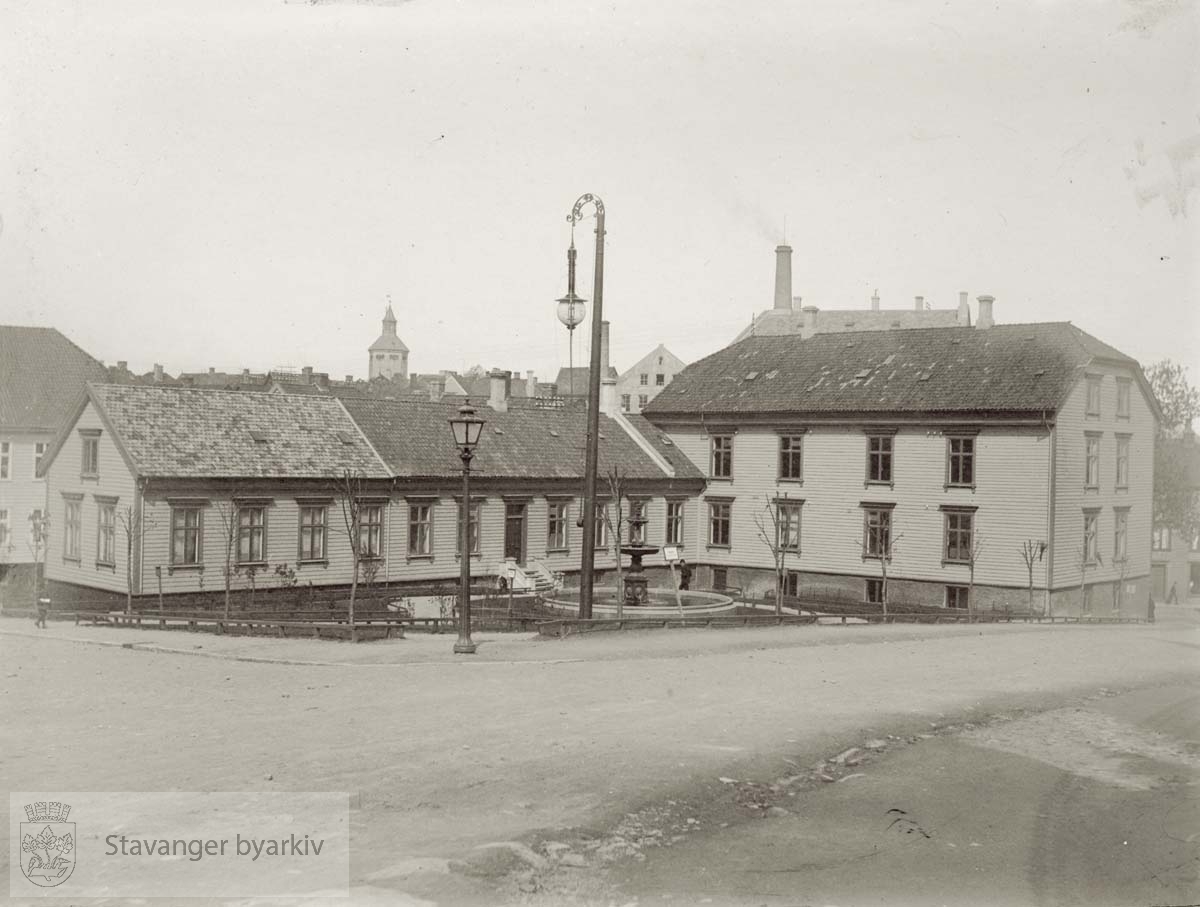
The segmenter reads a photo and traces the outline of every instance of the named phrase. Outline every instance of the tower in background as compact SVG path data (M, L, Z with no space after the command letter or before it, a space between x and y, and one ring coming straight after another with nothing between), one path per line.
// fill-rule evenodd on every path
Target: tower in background
M382 334L369 348L369 358L368 377L372 380L377 377L407 379L407 362L409 350L397 334L396 329L397 322L390 304L388 304L382 323Z

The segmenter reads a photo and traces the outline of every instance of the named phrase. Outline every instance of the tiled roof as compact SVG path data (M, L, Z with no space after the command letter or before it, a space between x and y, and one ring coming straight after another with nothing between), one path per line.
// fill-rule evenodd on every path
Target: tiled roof
M318 478L339 474L346 468L368 477L387 478L387 471L336 398L239 392L204 388L89 385L89 391L140 475L157 477L249 477Z
M82 398L86 381L106 381L107 372L103 365L83 351L54 328L0 325L0 426L8 430L21 429L50 432L56 431L71 414Z
M930 310L901 309L897 310L847 309L843 310L819 310L816 314L816 333L839 333L851 331L874 331L894 329L908 329L961 326L956 309ZM803 331L804 315L803 310L769 309L756 316L752 323L742 330L735 339L735 343L752 336L800 335Z
M577 479L584 474L586 415L583 407L544 409L521 405L501 413L479 405L477 414L486 421L471 472L482 477L533 479ZM448 422L457 411L456 403L413 400L345 400L345 405L397 477L453 478L461 474L461 465ZM664 479L668 476L622 427L602 415L600 433L600 474L615 464L633 479ZM700 479L700 474L684 457L677 457L675 478Z
M587 396L589 389L590 367L575 367L574 369L566 368L560 368L556 381L557 395L566 396L573 392L573 396ZM608 378L618 379L619 375L615 368L610 365L608 369Z
M810 414L835 413L903 413L1036 412L1056 410L1079 375L1079 369L1094 358L1112 359L1131 365L1140 377L1136 361L1068 323L998 325L985 329L962 327L817 335L805 340L792 336L750 337L687 367L643 410L651 420L670 414L693 415L752 413Z

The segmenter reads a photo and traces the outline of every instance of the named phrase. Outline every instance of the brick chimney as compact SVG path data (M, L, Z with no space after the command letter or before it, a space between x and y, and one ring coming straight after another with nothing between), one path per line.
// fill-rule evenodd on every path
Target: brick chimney
M511 372L504 370L497 369L489 372L490 386L490 394L488 406L496 412L506 412L508 407L509 385L511 378Z
M803 319L801 334L802 339L806 339L818 333L817 323L817 319L819 308L812 305L802 307Z
M920 295L916 296L915 295L914 310L920 312L925 310L924 297Z
M526 396L530 399L536 398L537 394L537 382L534 370L528 370L526 374Z
M967 291L960 291L957 313L957 321L960 326L970 326L970 311Z
M434 402L441 400L445 392L445 378L443 375L429 376L427 387L427 391L430 400Z
M993 316L993 311L994 297L990 295L980 295L977 299L979 310L978 315L977 328L982 329L990 328L994 325Z
M871 311L880 311L880 298L876 289L871 298Z
M163 365L156 363L153 366L153 380L157 383L161 383L163 380Z
M303 383L311 385L313 382L313 366L304 366L301 371L303 379Z
M792 248L785 244L781 244L776 247L776 262L774 304L773 309L778 310L792 310Z

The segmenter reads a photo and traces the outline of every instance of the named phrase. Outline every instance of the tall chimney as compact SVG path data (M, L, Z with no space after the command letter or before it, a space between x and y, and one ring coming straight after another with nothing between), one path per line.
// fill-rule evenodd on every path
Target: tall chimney
M528 370L526 374L526 394L527 398L532 399L536 398L537 394L537 382L534 370Z
M916 312L924 311L924 297L919 295L915 297L915 301L914 306Z
M117 368L119 371L124 372L128 370L128 364L126 360L121 360L117 362Z
M993 311L994 297L990 295L982 295L977 298L979 309L977 328L984 329L992 327L994 323L993 318Z
M506 412L508 407L508 395L511 372L497 369L489 372L490 386L490 397L488 403L489 407L498 412Z
M312 384L313 372L313 366L304 366L301 371L305 384Z
M445 380L444 376L430 376L427 385L427 389L430 400L434 402L441 400L445 390Z
M875 290L871 298L871 311L880 311L880 298L878 294L878 290Z
M792 310L792 248L788 245L782 244L776 247L776 264L774 302L773 309L778 310Z
M214 375L215 373L215 367L210 366L208 369L208 374L210 375Z
M163 378L163 367L161 364L155 363L153 367L154 382L162 382Z
M249 368L243 368L242 373L242 377L243 381L248 381L250 376L250 372Z
M801 334L802 339L806 339L813 336L818 332L817 327L817 317L819 310L816 306L810 305L803 307L802 311L803 315L803 322Z
M347 374L345 377L345 381L344 383L348 385L353 383L354 379L352 374Z
M606 320L601 322L601 354L600 358L601 368L601 380L608 375L610 363L610 323Z
M959 296L959 301L957 313L957 321L960 326L970 326L970 312L967 291L960 291Z

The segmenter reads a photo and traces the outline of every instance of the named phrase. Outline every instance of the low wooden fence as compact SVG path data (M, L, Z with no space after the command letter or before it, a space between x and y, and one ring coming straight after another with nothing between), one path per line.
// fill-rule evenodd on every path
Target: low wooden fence
M179 629L194 632L211 632L217 635L259 635L281 637L338 638L355 642L375 638L403 638L407 621L412 619L384 617L369 617L355 620L353 624L346 620L279 620L240 616L228 618L210 614L185 614L175 615L88 611L76 612L76 624L88 622L94 625L122 626L143 629Z

